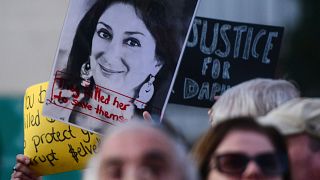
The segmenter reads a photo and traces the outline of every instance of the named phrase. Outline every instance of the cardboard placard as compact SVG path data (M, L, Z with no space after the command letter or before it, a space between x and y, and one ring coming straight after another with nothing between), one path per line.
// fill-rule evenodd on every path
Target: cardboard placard
M170 102L179 104L203 107L211 107L214 102L214 97L220 95L229 88L244 81L259 77L268 78L273 78L279 54L284 28L272 26L244 23L197 17L196 17L193 23L192 31L190 33L186 49L183 56L178 74L173 89L174 92L171 97Z
M97 153L97 149L100 142L100 137L93 133L52 119L47 117L42 116L42 107L45 101L46 90L48 86L48 82L29 87L26 91L24 99L24 155L28 156L31 160L31 167L38 175L45 175L74 170L83 169L87 163L87 162L93 155Z
M71 0L60 43L49 83L49 87L43 112L45 116L99 133L110 126L124 123L133 119L142 118L142 113L148 110L156 123L160 123L173 86L173 80L177 71L186 40L196 8L199 0L179 0L175 1L165 0L161 1L155 0L130 1L126 2L98 0L88 4L84 12L75 11L79 0ZM73 42L71 47L65 49L61 46L67 42ZM70 26L75 27L75 32L68 32ZM78 17L82 17L80 22L72 21ZM74 34L75 35L65 38L64 34Z

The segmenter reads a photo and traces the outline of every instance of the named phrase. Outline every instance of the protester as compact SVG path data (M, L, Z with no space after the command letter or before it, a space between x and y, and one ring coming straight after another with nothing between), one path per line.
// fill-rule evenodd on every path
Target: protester
M278 80L258 78L256 79L250 80L239 84L229 89L222 94L217 100L208 113L210 122L213 126L227 118L231 118L239 116L262 116L266 114L273 109L277 107L290 99L295 98L299 96L299 91L293 84L288 81L284 80Z
M290 179L290 173L288 168L288 162L286 145L284 140L278 131L271 127L263 127L258 124L255 119L247 117L237 117L239 118L229 119L208 130L208 131L195 146L193 150L193 154L198 166L199 173L202 180L238 179Z
M288 102L267 114L266 116L259 119L260 122L264 124L273 125L279 129L283 134L286 138L291 165L292 175L293 180L320 180L320 98L297 98Z
M151 126L152 125L135 122L136 123L129 123L122 126L118 126L113 129L109 129L101 146L100 151L90 164L89 168L85 171L84 179L93 180L104 179L108 180L121 179L125 180L129 179L144 180L153 180L157 179L162 180L196 180L196 174L192 163L189 159L183 146L171 138L161 130ZM37 179L37 177L32 175L32 171L28 167L26 163L22 164L16 163L16 171L12 174L12 179Z
M188 159L185 151L182 146L172 140L165 134L159 130L147 125L137 124L129 124L115 129L108 134L101 147L101 151L91 163L91 167L86 174L85 179L92 180L101 178L104 179L147 179L182 180L195 179L195 170L191 168L193 164Z

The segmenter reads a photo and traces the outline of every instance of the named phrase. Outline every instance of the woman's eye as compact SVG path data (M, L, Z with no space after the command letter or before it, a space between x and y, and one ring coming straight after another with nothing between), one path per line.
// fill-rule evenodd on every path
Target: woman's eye
M112 34L108 31L104 29L101 29L97 31L98 36L102 38L103 39L111 39L112 38Z
M126 39L124 43L132 47L141 47L140 41L134 38L129 38L127 39Z

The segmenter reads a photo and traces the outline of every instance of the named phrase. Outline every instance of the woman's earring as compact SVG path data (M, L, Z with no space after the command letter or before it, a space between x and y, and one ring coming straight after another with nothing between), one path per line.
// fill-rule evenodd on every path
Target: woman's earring
M90 84L90 79L92 76L92 70L91 72L90 62L88 61L84 63L81 67L80 76L83 80L82 79L81 85L84 87L88 87Z
M155 77L152 75L150 75L149 80L148 82L144 83L140 89L138 97L134 100L134 103L138 109L144 109L145 107L147 102L149 102L152 97L154 92L154 88L153 83L155 81Z

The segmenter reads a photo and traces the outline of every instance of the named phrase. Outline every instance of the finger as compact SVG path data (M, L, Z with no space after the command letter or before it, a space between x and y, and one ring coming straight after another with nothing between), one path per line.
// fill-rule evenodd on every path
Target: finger
M15 167L15 171L18 172L20 172L24 174L29 177L35 178L37 177L35 172L28 166L24 164L20 163L17 163Z
M32 178L26 175L21 172L14 171L16 172L12 173L11 178L11 180L36 180L36 178Z
M22 163L26 165L29 165L30 164L30 160L27 156L20 154L19 153L16 157L16 162L18 163Z
M150 122L152 122L152 118L149 112L145 111L143 113L143 117L145 121Z

